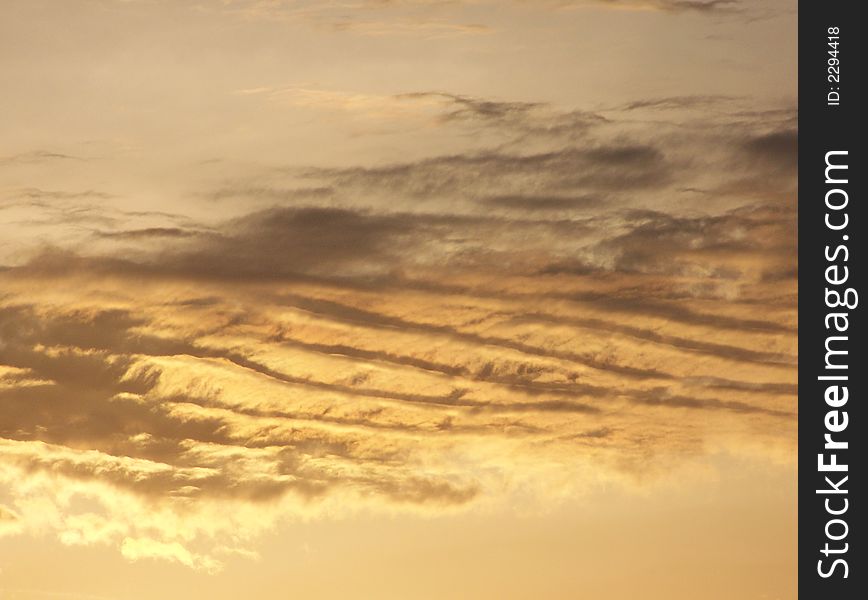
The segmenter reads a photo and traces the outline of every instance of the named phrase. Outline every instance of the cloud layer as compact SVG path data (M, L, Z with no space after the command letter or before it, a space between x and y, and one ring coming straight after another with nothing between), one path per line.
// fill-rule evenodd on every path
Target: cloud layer
M419 92L364 102L363 111L402 104L409 118L451 135L474 136L463 151L395 162L341 167L287 166L199 193L209 207L242 206L239 217L198 219L161 212L111 210L112 194L17 189L4 207L26 231L59 226L67 235L46 245L37 234L0 273L0 475L7 490L0 501L0 532L49 532L67 544L112 544L130 560L158 557L207 571L219 571L222 552L250 552L254 539L277 522L369 510L451 511L506 501L519 489L550 501L608 481L633 486L719 448L787 462L795 430L795 134L792 111L748 111L739 99L724 97L653 98L595 111L564 111L543 103L507 102L441 92ZM5 160L48 159L45 152Z

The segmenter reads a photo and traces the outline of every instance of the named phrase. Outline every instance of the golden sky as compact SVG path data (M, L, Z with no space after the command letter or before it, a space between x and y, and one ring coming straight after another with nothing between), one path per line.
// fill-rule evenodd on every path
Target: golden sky
M796 591L796 3L791 0L9 0L0 23L0 599L283 599L790 599Z

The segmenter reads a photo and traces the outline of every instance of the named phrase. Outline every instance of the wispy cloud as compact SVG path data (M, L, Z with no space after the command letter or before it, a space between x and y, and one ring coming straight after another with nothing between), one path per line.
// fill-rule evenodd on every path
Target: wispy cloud
M0 156L0 164L38 164L53 161L82 161L87 159L78 156L47 150L35 150L32 151L9 155L4 156Z

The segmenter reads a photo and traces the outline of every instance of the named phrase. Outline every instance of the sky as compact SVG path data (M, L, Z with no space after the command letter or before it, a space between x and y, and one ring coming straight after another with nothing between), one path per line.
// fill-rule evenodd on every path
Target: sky
M788 599L796 596L796 3L790 0L64 0L8 0L0 24L0 599L30 600L438 598Z

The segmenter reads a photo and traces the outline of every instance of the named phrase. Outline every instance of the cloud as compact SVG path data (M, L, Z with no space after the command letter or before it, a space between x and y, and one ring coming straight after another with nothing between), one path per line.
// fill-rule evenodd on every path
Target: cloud
M466 9L497 4L491 0L363 0L349 5L337 2L301 3L284 1L262 2L255 0L236 0L228 3L214 3L205 7L248 18L306 22L316 26L342 31L350 31L368 35L402 35L413 31L418 35L446 35L487 33L490 29L484 24L463 21ZM707 15L727 14L744 10L740 0L546 0L540 3L543 9L553 11L562 7L587 6L618 10L652 10L674 14L689 12ZM521 7L525 0L515 0L507 3L507 8Z
M654 8L668 12L680 12L693 11L701 13L714 13L730 11L736 8L740 4L739 0L620 0L598 0L596 1L615 6L631 6L639 8L643 8L647 7Z
M579 215L597 201L613 208L637 206L636 190L642 189L642 207L665 211L677 203L681 211L691 195L706 194L712 211L766 202L773 193L784 204L792 188L792 174L779 168L784 164L770 162L772 152L783 157L796 114L793 109L748 107L744 98L724 96L683 96L641 99L602 111L569 110L544 103L496 100L432 91L377 97L310 90L312 110L338 110L388 123L400 118L403 127L415 127L419 134L445 136L461 150L410 160L342 168L294 167L259 175L252 181L234 180L211 194L215 199L229 198L266 207L275 204L298 206L320 203L335 207L384 209L393 204L395 196L420 200L409 205L409 210L467 212L476 203L476 213L506 215L517 211L537 213L537 219L546 211L558 210L567 215ZM769 145L782 138L775 149ZM772 136L763 147L764 136Z
M523 119L544 106L540 103L528 102L512 102L496 101L442 92L417 92L398 95L398 99L424 100L429 99L439 100L452 108L442 118L446 120L472 120L476 119L485 120L504 120L513 117Z
M121 546L121 554L132 561L150 558L158 558L172 560L189 567L201 569L211 573L219 571L220 565L215 560L192 553L178 542L167 543L147 538L125 538Z
M350 188L368 192L385 189L393 193L421 199L446 196L453 193L481 195L492 188L508 190L514 193L553 192L600 192L619 191L663 185L671 176L671 166L662 150L648 144L613 144L587 148L571 148L528 154L485 152L436 157L416 162L366 168L309 170L307 177L327 180L336 188Z
M749 137L744 144L744 150L750 159L782 170L790 174L795 173L797 168L798 150L798 137L796 129L784 129Z
M109 199L114 196L97 190L72 191L54 190L45 190L38 188L27 188L13 193L13 197L18 198L26 198L30 200L32 205L41 206L48 204L48 201L67 200L78 200L91 198L102 199Z
M72 155L60 152L45 150L36 150L27 152L4 156L0 156L0 165L4 164L8 165L17 164L37 164L54 161L82 161L87 159Z
M609 120L601 114L591 111L574 110L565 112L555 110L548 104L536 102L515 102L494 100L444 92L431 91L399 94L394 98L399 101L422 102L432 102L441 109L436 120L443 124L457 123L467 126L497 127L528 135L578 135L586 132L596 125L604 124Z
M15 511L8 507L0 504L0 536L17 533L21 526L21 518Z
M365 511L439 513L509 502L513 493L570 496L601 482L634 486L653 473L700 458L708 447L741 448L746 438L759 456L791 453L795 428L796 284L793 261L795 212L785 196L793 185L792 156L797 142L789 111L746 111L737 99L649 99L599 114L535 103L489 100L457 94L421 92L397 97L353 99L349 106L424 105L423 118L467 141L461 150L387 163L325 167L294 165L232 179L197 193L212 208L231 200L238 216L206 220L159 212L119 210L111 195L94 192L17 190L14 200L73 237L17 246L24 258L0 271L0 479L4 483L0 528L5 534L50 533L67 545L111 545L129 560L166 560L214 573L227 551L245 554L258 536L285 521ZM684 110L707 102L719 107L712 115ZM568 481L561 474L588 471L595 477ZM641 110L655 111L654 123L633 118Z
M523 211L536 212L561 211L566 210L599 208L605 204L605 200L598 196L545 196L523 195L505 195L480 198L479 202L484 205L496 208L518 209Z
M662 110L706 108L710 105L721 104L719 103L726 102L736 99L732 96L720 95L690 95L688 96L674 96L659 98L653 98L634 101L623 106L623 110L630 111L642 109Z
M148 228L116 231L97 232L96 236L104 238L119 240L135 240L155 238L181 238L196 235L195 232L175 227L154 227Z
M442 21L409 20L393 21L370 21L345 18L329 24L332 30L340 32L350 32L370 36L406 36L421 37L425 39L437 39L462 35L482 35L492 33L492 27L479 23L453 23Z
M714 217L679 217L648 211L641 211L628 215L634 226L626 233L603 242L595 249L605 256L610 268L620 271L686 273L696 271L721 278L738 277L746 265L745 257L763 247L770 251L766 259L755 258L752 268L777 269L785 261L786 253L792 250L794 242L789 234L794 224L794 214L782 214L757 218L749 213L734 212Z
M29 187L10 190L2 195L6 198L0 206L10 239L19 240L39 236L56 239L65 244L73 243L93 236L118 240L159 236L184 235L187 230L202 229L205 225L193 222L183 215L160 211L123 209L123 199L108 192L92 189L79 190L45 189Z
M461 8L461 3L426 0L407 2L384 2L380 0L364 0L350 4L332 1L314 3L278 1L272 2L260 2L256 0L238 0L228 3L215 2L197 5L199 9L211 10L248 19L257 19L306 24L327 31L368 36L411 36L424 39L436 39L470 35L484 35L492 32L491 27L486 24L465 20L452 9Z

